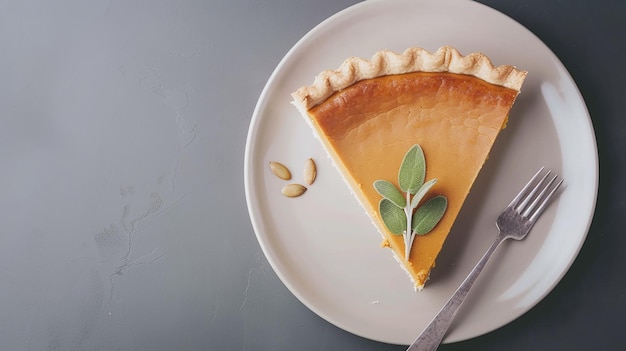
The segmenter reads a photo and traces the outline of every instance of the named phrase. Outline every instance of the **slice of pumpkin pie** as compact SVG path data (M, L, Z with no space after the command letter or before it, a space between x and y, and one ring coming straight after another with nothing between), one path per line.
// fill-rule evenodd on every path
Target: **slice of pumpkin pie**
M420 48L411 48L400 54L389 51L379 51L371 59L349 58L338 69L321 72L310 86L304 86L292 94L294 104L309 123L342 176L383 237L383 246L390 248L397 260L410 276L417 291L422 289L449 232L500 131L505 127L508 115L527 73L509 65L494 66L485 54L475 53L464 56L452 47L442 47L433 53Z

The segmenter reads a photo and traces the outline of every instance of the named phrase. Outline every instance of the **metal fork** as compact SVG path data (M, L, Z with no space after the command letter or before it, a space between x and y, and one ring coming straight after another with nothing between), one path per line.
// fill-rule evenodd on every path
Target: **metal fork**
M542 167L531 179L520 192L498 217L496 223L498 234L494 242L479 261L453 295L429 324L409 347L406 351L424 351L435 350L441 342L462 303L481 272L494 252L503 241L511 239L521 240L525 238L563 181L563 179L559 180L557 174L549 179L551 172Z

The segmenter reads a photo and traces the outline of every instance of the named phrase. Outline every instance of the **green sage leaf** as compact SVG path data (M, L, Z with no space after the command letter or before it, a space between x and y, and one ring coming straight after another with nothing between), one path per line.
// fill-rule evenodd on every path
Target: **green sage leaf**
M424 182L426 167L424 154L422 149L417 143L406 153L400 167L398 178L399 184L402 191L414 194L420 189Z
M435 178L431 180L422 185L422 186L417 192L411 201L411 209L415 209L418 205L419 203L425 195L437 181L437 178Z
M384 198L379 202L379 212L385 225L390 232L396 235L402 235L406 229L407 219L404 210L398 207L388 199Z
M387 199L400 208L404 208L406 205L406 200L402 193L400 192L394 184L388 181L384 180L376 180L374 183L374 187L378 193Z
M421 206L417 210L413 215L412 222L412 230L418 235L423 235L429 232L438 224L447 208L447 198L444 196L435 196L427 201Z

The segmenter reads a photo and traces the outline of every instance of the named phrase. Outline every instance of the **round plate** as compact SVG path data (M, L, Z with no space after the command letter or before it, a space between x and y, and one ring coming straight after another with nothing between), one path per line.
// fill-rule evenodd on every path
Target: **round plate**
M250 125L245 156L245 187L250 217L260 244L268 260L284 284L310 309L333 324L357 335L387 343L409 344L443 305L495 238L495 218L527 180L542 164L565 177L564 188L523 242L507 242L500 247L480 277L458 315L444 342L459 341L486 333L515 319L539 302L561 279L577 255L589 228L596 202L598 165L594 133L585 104L573 80L555 55L534 35L507 16L475 2L460 0L433 1L393 0L363 2L332 16L304 36L287 54L273 73L260 97ZM451 232L423 291L415 292L409 279L393 258L389 250L380 248L380 236L335 169L302 117L290 103L290 93L301 86L311 84L314 76L323 70L336 68L349 56L370 57L381 48L402 51L415 45L432 51L443 45L452 45L465 54L476 51L486 53L496 65L513 64L530 73L511 112L508 126L500 135ZM295 182L303 182L302 167L309 156L318 162L318 179L301 198L287 198L279 192L288 182L278 179L269 170L268 161L280 161L292 170Z

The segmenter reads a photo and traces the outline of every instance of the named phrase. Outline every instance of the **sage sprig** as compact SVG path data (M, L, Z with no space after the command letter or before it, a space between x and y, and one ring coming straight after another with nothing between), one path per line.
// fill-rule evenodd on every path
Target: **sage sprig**
M436 178L425 183L426 164L422 148L417 144L410 148L403 158L398 174L398 182L400 190L392 183L386 180L376 180L373 185L376 190L383 198L379 203L379 210L383 223L392 234L403 235L405 246L405 257L408 261L415 236L429 233L440 221L447 207L447 197L440 195L436 196L426 201L420 206L421 201L436 182Z

